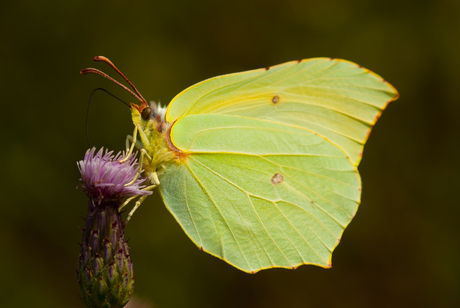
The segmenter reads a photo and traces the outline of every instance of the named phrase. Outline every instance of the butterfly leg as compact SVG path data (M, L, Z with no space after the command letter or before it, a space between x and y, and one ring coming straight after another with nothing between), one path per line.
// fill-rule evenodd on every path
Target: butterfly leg
M133 196L132 196L127 199L124 203L119 206L118 210L119 212L130 202L137 197L139 196L137 195Z
M148 154L145 149L141 149L140 157L138 167L136 174L131 181L125 184L124 186L129 186L133 184L137 179L143 170L142 169L142 168L144 164L144 159L146 156L148 160L151 160L151 158ZM158 184L156 183L153 184L157 185L159 184L159 181Z
M126 142L127 154L125 158L121 160L120 159L120 164L121 163L129 159L130 155L131 155L136 144L137 138L138 128L136 125L133 133L132 142L132 143L130 147L129 146L129 141L128 143L129 137L128 135ZM129 151L128 149L129 147Z
M152 161L152 158L145 149L141 149L140 154L140 158L139 167L134 179L124 186L131 185L136 180L142 171L142 166L144 165L144 161L145 157L148 161ZM155 172L146 172L151 183L156 186L160 184L157 173Z
M134 213L141 204L145 199L147 196L148 195L143 195L136 201L135 205L128 215L126 221L126 223L129 222L129 221ZM147 187L144 189L142 190L148 190L150 191L154 189L157 185L154 185Z
M126 148L126 153L128 153L130 148L130 140L132 143L133 137L129 135L126 138L125 142Z
M132 136L130 135L128 135L126 139L126 151L128 154L130 146L129 144L130 142L133 143L133 139L134 140ZM142 149L144 148L142 143L138 140L135 143L135 147L138 149Z
M130 140L129 135L127 138L127 150L129 145L128 140L132 142L132 144L129 150L128 154L125 159L124 159L119 162L123 162L125 160L131 155L134 148L137 144L137 148L140 148L139 168L135 176L129 183L125 184L125 186L132 185L137 179L140 174L143 170L142 169L144 165L144 159L148 165L152 160L152 158L142 144L137 141L137 133L139 132L141 139L148 140L144 132L136 124L132 139ZM159 185L160 183L156 172L148 172L148 176L151 183L155 185Z
M152 172L148 175L150 180L152 184L157 185L161 184L160 183L158 176L156 172Z

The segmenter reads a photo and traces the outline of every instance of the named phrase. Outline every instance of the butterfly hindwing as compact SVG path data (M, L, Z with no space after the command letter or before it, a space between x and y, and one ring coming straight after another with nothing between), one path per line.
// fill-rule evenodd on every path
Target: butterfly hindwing
M161 192L166 205L192 240L202 249L247 272L254 272L264 268L277 267L291 268L310 263L329 268L332 250L336 246L343 231L354 215L360 200L360 180L356 169L344 151L326 139L306 129L259 119L253 119L230 115L205 114L182 117L175 122L170 132L171 143L185 154L180 162L169 167L161 177Z

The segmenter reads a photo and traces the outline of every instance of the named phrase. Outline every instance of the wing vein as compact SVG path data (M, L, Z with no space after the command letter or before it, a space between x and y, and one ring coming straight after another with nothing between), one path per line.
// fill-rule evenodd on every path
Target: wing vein
M253 269L252 268L247 259L243 251L240 246L239 242L236 237L233 231L225 217L221 211L217 203L196 175L191 169L188 165L189 172L190 171L191 172L203 190L208 196L215 208L218 212L224 221L234 240L237 245L240 252L249 268ZM224 245L222 242L222 237L219 237L221 241L221 254L224 259L225 257L224 249ZM216 228L218 230L217 225Z

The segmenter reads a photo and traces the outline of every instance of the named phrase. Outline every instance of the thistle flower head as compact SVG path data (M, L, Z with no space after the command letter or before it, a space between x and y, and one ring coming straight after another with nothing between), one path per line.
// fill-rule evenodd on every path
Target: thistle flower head
M84 191L93 199L120 199L125 196L144 195L150 194L153 192L142 190L145 178L140 176L132 183L128 185L136 176L138 169L137 159L135 155L130 156L126 161L120 162L126 156L121 152L114 156L112 151L104 151L101 149L96 153L96 149L92 148L86 152L84 160L77 163L83 183Z
M127 243L124 237L124 221L119 210L123 197L151 194L153 192L143 190L145 178L138 176L139 167L134 155L125 160L122 152L114 156L112 151L103 153L103 148L97 152L95 148L87 151L84 159L77 164L81 174L82 185L88 197L88 209L85 228L83 230L77 275L80 291L80 296L85 306L89 308L121 308L128 302L134 288L134 280L133 267Z

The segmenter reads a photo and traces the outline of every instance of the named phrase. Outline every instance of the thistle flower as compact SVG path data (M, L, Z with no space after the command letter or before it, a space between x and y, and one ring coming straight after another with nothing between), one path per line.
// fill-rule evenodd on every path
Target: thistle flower
M131 156L125 162L119 162L125 157L121 152L114 156L112 151L104 154L102 149L95 154L96 148L86 151L84 160L77 163L81 176L83 190L89 198L86 225L83 231L77 275L80 291L80 296L85 306L91 308L114 308L123 307L129 300L134 288L133 266L129 253L129 248L124 238L124 222L118 210L124 196L144 195L151 194L151 191L142 190L145 179L140 176L134 181L139 167L135 156Z
M104 154L102 148L94 155L96 149L92 148L86 152L84 160L77 163L79 169L82 177L84 190L89 197L95 199L120 199L126 196L143 195L147 195L153 192L142 190L145 186L142 185L146 178L140 177L130 185L126 186L126 184L130 183L135 177L138 169L137 162L135 155L130 156L127 161L120 163L119 161L125 158L123 153L119 152L116 156L112 156L113 150Z

